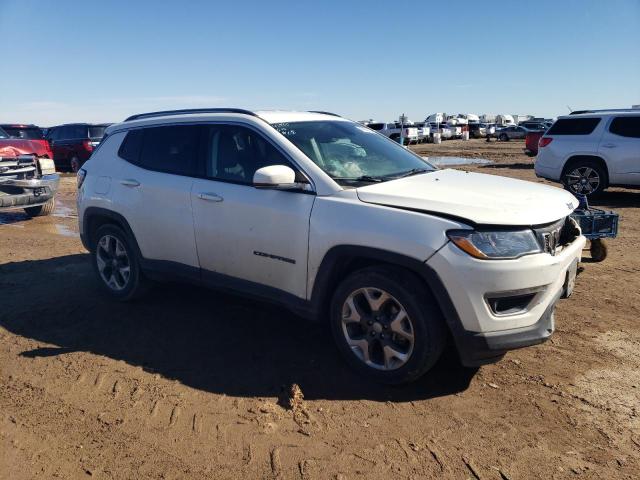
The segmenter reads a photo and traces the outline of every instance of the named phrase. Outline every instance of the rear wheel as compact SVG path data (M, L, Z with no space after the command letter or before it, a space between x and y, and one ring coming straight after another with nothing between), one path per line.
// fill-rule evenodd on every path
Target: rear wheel
M603 191L606 185L606 174L600 165L587 159L572 163L565 171L562 181L566 189L575 194L588 195L598 195Z
M500 134L499 139L499 140L504 141L508 141L509 139L508 135L503 133L504 134Z
M70 167L73 172L76 173L78 172L81 166L80 162L77 156L73 156L70 160Z
M38 206L25 208L26 214L30 217L43 216L47 216L54 212L55 204L55 198L52 198L44 204Z
M590 243L590 251L591 257L594 262L601 262L605 260L607 256L608 250L606 243L603 239L593 239Z
M114 225L104 225L98 229L95 236L96 242L92 254L93 265L103 289L118 300L125 301L138 297L145 293L148 288L148 281L142 273L136 252L127 235L118 227Z
M359 373L382 383L397 384L409 382L423 375L439 358L445 344L445 332L443 318L430 293L419 280L410 273L390 267L371 267L353 273L342 282L334 294L331 305L331 324L333 335L339 349L347 362Z

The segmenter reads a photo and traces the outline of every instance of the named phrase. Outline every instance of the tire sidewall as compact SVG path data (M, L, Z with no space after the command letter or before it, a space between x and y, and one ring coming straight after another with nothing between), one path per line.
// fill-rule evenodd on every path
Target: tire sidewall
M119 228L113 225L104 225L97 230L95 237L95 242L94 247L91 253L92 257L92 265L102 290L112 297L122 301L127 301L134 297L140 285L141 279L141 274L138 257L135 248L133 248L133 244L127 235ZM98 242L106 235L110 235L118 239L124 247L129 258L130 268L130 275L129 280L125 288L119 291L114 290L108 286L102 278L97 265L97 260Z
M419 377L434 364L440 355L441 349L439 345L434 345L435 341L442 341L442 337L437 330L435 322L441 322L442 318L438 310L416 300L416 296L409 291L406 287L381 271L374 269L366 269L354 273L342 282L333 295L329 311L330 315L331 330L338 349L352 368L362 375L382 383L397 384L408 382ZM411 320L414 333L414 345L412 354L408 362L400 368L390 371L382 371L368 366L355 355L347 343L342 330L342 307L349 294L358 289L366 287L379 288L391 294L405 309Z

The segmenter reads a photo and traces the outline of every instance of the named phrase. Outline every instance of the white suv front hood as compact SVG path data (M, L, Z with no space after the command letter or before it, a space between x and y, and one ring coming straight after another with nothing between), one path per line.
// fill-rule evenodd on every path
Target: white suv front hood
M578 201L573 195L561 189L526 181L491 175L466 172L452 169L446 169L357 188L359 200L369 203L403 208L465 219L475 224L494 225L527 226L550 223L568 215L578 206Z

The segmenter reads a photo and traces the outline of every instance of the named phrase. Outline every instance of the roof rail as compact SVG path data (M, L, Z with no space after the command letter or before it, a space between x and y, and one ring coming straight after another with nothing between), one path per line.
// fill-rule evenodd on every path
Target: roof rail
M605 112L634 112L638 111L638 109L628 108L613 108L611 109L605 109L583 110L579 110L573 111L569 114L572 115L585 114Z
M320 111L312 110L308 112L311 113L323 114L337 117L341 117L340 115L330 112L324 111Z
M232 113L243 114L258 117L254 112L248 110L236 108L198 108L196 109L188 109L172 110L152 112L133 115L125 119L124 122L135 120L163 116L189 114L204 113Z

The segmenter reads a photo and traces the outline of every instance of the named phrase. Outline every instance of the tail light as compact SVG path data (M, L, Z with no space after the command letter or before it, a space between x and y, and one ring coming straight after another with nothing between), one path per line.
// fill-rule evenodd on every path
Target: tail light
M541 137L538 144L539 148L541 148L545 147L551 143L553 139L554 138L548 137Z
M83 146L86 151L91 152L92 152L94 147L93 146L91 141L89 140L84 140L83 142Z

